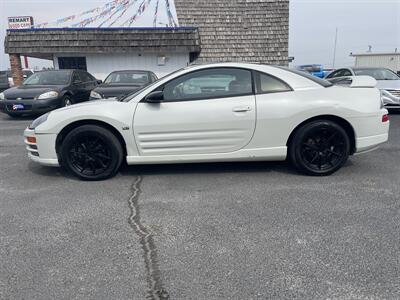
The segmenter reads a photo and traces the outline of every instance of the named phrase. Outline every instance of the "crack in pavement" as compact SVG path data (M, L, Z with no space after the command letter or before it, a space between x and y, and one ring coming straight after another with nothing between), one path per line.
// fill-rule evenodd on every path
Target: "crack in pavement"
M152 233L143 225L141 221L138 201L141 191L140 187L142 180L142 176L137 176L131 187L131 196L128 201L130 209L130 215L128 221L130 225L137 235L139 236L143 251L143 256L147 273L148 290L146 298L153 300L164 300L169 299L169 293L164 289L160 274L160 271L158 263L157 250L154 241Z

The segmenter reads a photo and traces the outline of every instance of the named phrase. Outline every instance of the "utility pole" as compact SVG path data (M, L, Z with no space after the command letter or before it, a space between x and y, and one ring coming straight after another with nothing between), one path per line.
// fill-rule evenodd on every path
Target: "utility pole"
M337 45L338 29L338 27L336 27L335 37L334 48L333 61L332 68L335 68L336 55Z

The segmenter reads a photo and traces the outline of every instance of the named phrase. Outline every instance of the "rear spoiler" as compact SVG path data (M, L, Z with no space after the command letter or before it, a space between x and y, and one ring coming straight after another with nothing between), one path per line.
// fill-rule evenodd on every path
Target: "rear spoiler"
M338 78L333 78L329 80L332 83L336 85L343 85L348 86L351 88L372 88L376 87L377 83L376 79L370 76L361 75L359 76L350 76Z
M349 78L351 78L352 82L350 85L351 88L372 88L376 87L377 83L376 79L370 76L353 76Z

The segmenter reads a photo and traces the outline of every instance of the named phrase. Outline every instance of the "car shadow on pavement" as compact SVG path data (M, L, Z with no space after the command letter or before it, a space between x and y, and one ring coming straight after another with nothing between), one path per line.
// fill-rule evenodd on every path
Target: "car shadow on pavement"
M300 175L288 162L270 162L258 161L256 162L235 162L213 163L195 163L173 164L134 165L123 165L120 171L120 174L129 176L148 175L173 174L193 174L197 173L201 174L210 173L216 174L217 173L233 173L250 172L255 173L276 172L294 175Z
M125 176L169 175L182 174L196 174L241 173L264 173L273 172L290 175L310 177L299 172L289 163L285 161L274 162L260 161L253 162L235 162L213 163L193 163L171 164L159 164L137 165L131 165L123 164L118 175ZM40 176L57 178L57 177L80 181L80 180L61 167L52 167L42 166L33 162L29 162L28 167L29 171ZM349 159L343 167L345 169L353 165L352 161Z

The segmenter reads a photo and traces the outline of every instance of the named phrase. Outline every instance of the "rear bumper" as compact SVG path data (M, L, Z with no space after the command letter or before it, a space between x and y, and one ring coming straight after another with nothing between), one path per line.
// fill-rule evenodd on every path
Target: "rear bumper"
M360 153L365 152L372 150L376 148L380 145L388 141L388 133L383 134L359 138L356 139L356 153Z
M56 134L46 134L36 135L34 130L27 128L24 132L24 140L26 147L27 152L28 150L28 157L33 161L46 166L52 166L56 167L60 165L58 159L57 154L55 150L55 146ZM28 141L28 137L36 138L36 143L30 142Z
M62 98L50 98L52 99L38 100L0 100L0 110L5 113L13 115L41 114L45 113L60 107ZM22 104L24 107L24 109L14 109L12 106Z

